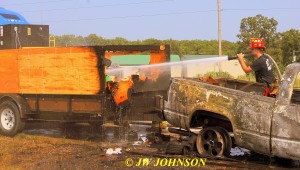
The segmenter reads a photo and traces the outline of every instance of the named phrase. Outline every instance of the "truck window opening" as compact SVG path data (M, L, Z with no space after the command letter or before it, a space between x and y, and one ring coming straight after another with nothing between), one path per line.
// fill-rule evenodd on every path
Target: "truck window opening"
M1 13L0 15L5 18L8 19L20 20L20 18L18 16L10 14L5 14Z
M298 75L296 79L294 84L294 88L292 96L291 103L300 105L300 73L298 73Z

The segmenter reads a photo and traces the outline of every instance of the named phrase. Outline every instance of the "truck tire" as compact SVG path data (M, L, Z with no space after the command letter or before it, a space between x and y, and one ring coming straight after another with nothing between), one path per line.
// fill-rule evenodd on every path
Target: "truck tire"
M200 131L197 137L196 144L197 150L199 154L203 156L214 157L222 157L227 151L227 145L228 145L226 141L227 141L226 136L222 133L220 129L215 127L207 127Z
M8 136L12 137L23 130L25 126L25 122L21 119L20 112L17 106L14 102L10 101L5 101L0 104L0 134L5 135L3 136Z
M219 131L220 132L222 133L222 136L223 134L226 140L225 141L226 147L223 154L225 156L230 156L231 151L232 147L232 143L233 143L231 138L227 130L221 127L216 127Z

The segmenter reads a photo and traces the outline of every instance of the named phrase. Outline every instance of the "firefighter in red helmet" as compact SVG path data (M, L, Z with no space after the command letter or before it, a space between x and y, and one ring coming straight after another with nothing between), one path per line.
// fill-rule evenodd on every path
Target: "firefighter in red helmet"
M248 73L254 71L255 73L256 81L260 83L266 83L268 87L276 80L275 75L274 77L272 66L268 57L264 52L266 48L264 42L261 38L251 38L251 43L249 48L251 49L251 54L256 58L254 62L248 66L244 60L244 54L241 53L237 55L239 59L239 61L244 72ZM270 93L266 91L266 96Z

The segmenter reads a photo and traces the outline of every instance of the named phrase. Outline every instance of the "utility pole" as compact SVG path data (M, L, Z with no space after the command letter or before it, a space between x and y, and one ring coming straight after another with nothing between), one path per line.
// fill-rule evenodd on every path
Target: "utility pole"
M292 60L293 63L297 61L297 57L296 53L300 52L300 51L293 50L293 62Z
M219 46L218 44L219 47L218 54L220 58L222 55L222 25L221 10L221 0L218 0L218 42ZM219 72L223 71L222 70L221 63L219 63Z

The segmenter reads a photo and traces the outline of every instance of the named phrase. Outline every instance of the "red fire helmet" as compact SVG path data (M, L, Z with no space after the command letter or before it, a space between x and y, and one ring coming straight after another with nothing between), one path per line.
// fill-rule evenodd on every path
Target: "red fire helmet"
M264 42L261 38L251 38L250 41L251 43L249 48L252 49L257 48L261 48L265 49L266 48Z

